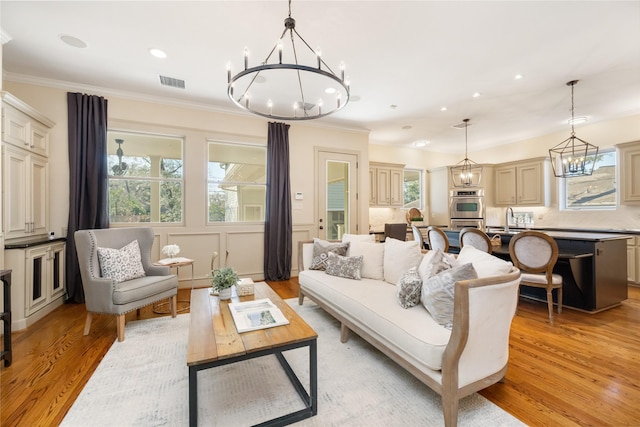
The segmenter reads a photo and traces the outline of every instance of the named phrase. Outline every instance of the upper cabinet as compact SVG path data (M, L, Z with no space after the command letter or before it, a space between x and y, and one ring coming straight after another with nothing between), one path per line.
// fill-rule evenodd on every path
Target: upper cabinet
M45 235L49 229L49 174L48 160L49 132L54 123L20 100L3 91L2 96L3 143L2 156L4 227L6 240L37 235Z
M370 162L369 167L370 191L369 202L370 206L397 207L402 207L404 199L403 190L403 183L404 165L399 164L381 163Z
M3 142L22 148L29 151L46 157L49 151L49 130L56 124L22 101L7 92L2 92L2 99L3 103L2 110L2 118L3 122L2 131L2 136Z
M550 193L550 170L548 162L545 158L531 160L507 163L495 165L495 192L494 197L495 205L502 206L545 206L549 205Z
M620 204L631 204L640 203L640 141L633 142L617 145L620 155Z

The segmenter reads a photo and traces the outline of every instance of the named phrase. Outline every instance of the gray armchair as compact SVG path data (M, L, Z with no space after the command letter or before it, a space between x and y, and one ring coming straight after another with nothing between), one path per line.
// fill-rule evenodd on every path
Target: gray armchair
M176 317L176 311L178 280L177 276L171 274L168 266L153 266L151 259L151 251L154 238L153 229L149 227L133 228L82 230L76 231L74 236L77 249L77 253L85 297L87 315L85 324L84 335L88 335L94 313L113 314L117 316L117 331L118 341L124 341L125 314L129 312L163 299L169 298L172 317ZM145 276L121 282L102 277L97 252L97 247L119 249L135 240L138 241Z

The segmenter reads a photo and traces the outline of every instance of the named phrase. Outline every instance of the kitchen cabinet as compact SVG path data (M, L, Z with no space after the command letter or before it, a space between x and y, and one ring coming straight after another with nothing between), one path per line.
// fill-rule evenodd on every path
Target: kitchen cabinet
M26 328L58 307L62 305L65 292L65 239L48 240L45 236L36 238L36 240L7 243L5 247L5 256L7 264L11 266L13 286L11 292L12 304L12 330L18 330Z
M636 284L640 284L640 237L635 236L627 240L627 279L629 283Z
M45 158L7 145L3 147L3 156L4 162L3 166L4 198L4 225L6 239L18 238L36 234L46 234L49 228L48 211L49 202L48 197L48 163Z
M370 193L369 202L370 206L385 206L402 207L404 203L403 183L404 165L384 163L375 163L371 162L369 165L370 189Z
M494 168L495 172L495 185L494 204L500 206L548 206L550 198L550 187L549 164L545 158L517 162L513 162L496 165Z
M54 123L20 100L6 92L2 92L2 118L3 122L2 139L3 208L5 239L9 240L37 235L46 235L49 229L49 168L48 164L49 132Z
M620 167L620 204L629 204L640 203L640 141L616 145L619 151Z

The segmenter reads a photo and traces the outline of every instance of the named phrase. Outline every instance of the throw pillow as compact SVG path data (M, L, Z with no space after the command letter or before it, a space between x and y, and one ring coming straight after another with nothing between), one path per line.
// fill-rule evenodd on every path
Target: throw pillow
M418 271L423 281L445 270L452 268L455 264L456 260L454 256L444 252L440 249L436 249L428 252L423 258L418 268Z
M356 256L363 255L363 260L361 274L362 278L368 278L376 280L384 280L383 268L384 256L384 244L358 241L350 241L349 256Z
M350 279L359 280L361 279L361 267L362 269L363 256L353 256L349 257L337 255L335 253L329 252L325 273L331 275Z
M375 243L375 235L371 234L351 234L345 233L342 237L342 241L343 243L348 242L371 242Z
M117 282L121 282L145 276L145 271L142 264L138 240L135 240L120 249L106 248L98 247L97 251L101 272L101 277L110 278Z
M313 270L320 270L324 271L326 268L329 253L333 253L338 255L345 256L347 251L349 247L349 243L339 243L329 244L325 246L324 245L323 241L317 241L314 239L313 255L312 262L310 269Z
M441 272L427 279L423 284L421 292L421 301L432 317L437 323L449 329L452 329L455 282L460 281L474 279L478 277L476 272L472 264L468 263Z
M401 306L406 309L419 304L420 300L421 290L423 282L418 272L416 267L412 267L401 278L397 285L396 295Z
M511 271L513 265L511 262L503 260L471 246L466 245L462 248L456 260L456 265L461 265L469 263L472 263L475 270L480 278L486 277L497 276L507 274Z
M422 259L422 253L418 242L414 240L408 241L403 241L387 237L384 243L384 259L383 266L384 280L389 283L396 285L406 271L413 267L417 267L420 263Z

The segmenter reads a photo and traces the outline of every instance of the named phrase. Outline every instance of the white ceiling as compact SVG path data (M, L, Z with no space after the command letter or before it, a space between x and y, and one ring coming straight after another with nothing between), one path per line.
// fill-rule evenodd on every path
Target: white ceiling
M570 89L564 83L579 78L575 91L575 116L588 116L589 123L640 114L640 1L326 1L292 0L292 17L296 19L296 28L312 47L321 46L324 60L335 69L344 60L351 83L351 95L360 98L337 113L317 122L370 130L371 143L411 147L416 140L432 141L425 149L444 152L464 152L464 132L450 127L470 117L469 152L563 130L569 133ZM230 62L240 68L245 45L260 58L266 57L281 33L288 10L287 1L43 1L0 1L2 37L12 39L3 46L3 77L18 81L73 82L68 86L114 94L133 93L168 102L199 105L218 110L239 111L226 96L226 64ZM158 74L183 79L186 83L186 90L160 86ZM62 33L76 37L87 43L84 49L70 47L58 38ZM147 52L152 47L162 48L169 57L157 60ZM588 141L601 146L609 141ZM517 73L525 78L514 80Z

